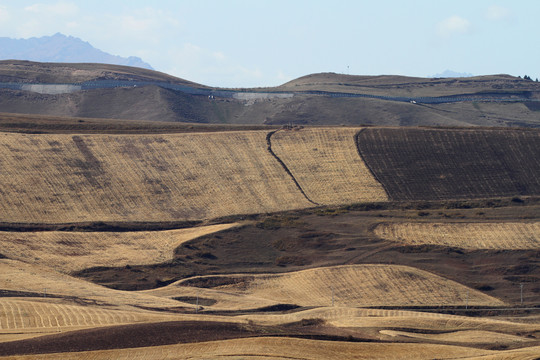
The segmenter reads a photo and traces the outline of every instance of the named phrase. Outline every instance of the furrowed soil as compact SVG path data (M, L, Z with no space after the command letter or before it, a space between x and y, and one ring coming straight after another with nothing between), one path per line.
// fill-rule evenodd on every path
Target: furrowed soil
M540 171L540 133L536 131L517 130L513 131L498 130L446 129L367 128L358 134L357 141L359 151L376 178L381 182L392 200L424 200L497 197L502 196L535 195L540 193L540 179L537 175Z
M144 347L195 342L220 340L256 336L273 332L278 334L278 329L259 327L249 327L240 324L221 322L200 322L165 322L149 324L128 325L88 330L84 330L58 335L50 335L38 338L5 343L0 343L0 354L5 355L39 354L63 352L73 352L98 350ZM85 341L81 342L82 337Z

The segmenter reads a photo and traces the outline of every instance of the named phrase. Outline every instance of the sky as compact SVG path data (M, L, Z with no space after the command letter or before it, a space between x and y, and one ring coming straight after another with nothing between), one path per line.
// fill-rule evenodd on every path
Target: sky
M331 72L355 75L381 75L388 74L427 77L449 70L477 75L500 74L540 77L540 0L490 0L368 0L193 0L189 1L175 0L93 0L89 1L67 0L16 0L8 1L0 0L0 37L23 38L49 36L58 32L80 38L103 51L124 57L137 56L157 70L205 85L223 87L254 87L275 86L305 75L322 72Z

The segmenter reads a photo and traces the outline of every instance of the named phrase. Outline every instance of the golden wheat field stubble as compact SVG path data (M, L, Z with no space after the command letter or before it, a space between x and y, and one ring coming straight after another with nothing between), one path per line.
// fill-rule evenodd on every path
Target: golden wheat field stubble
M272 147L277 156L280 157L310 199L317 203L327 205L343 204L366 201L387 201L388 197L381 185L374 178L358 153L355 141L355 135L361 129L355 128L311 128L298 131L278 131L271 137Z
M160 231L118 232L76 232L54 231L28 232L10 232L0 231L0 252L9 258L51 267L58 271L67 273L97 266L107 266L146 265L168 261L173 258L174 249L183 243L202 236L239 226L238 222L181 229Z
M488 249L501 250L524 249L540 249L540 222L483 222L481 223L381 223L374 230L376 235L384 239L399 242L410 245L420 245L427 244L472 249Z
M314 206L304 196L280 163L267 149L266 131L239 131L233 132L156 135L67 135L41 134L37 135L0 133L1 168L0 179L3 185L0 195L0 221L43 223L96 221L162 221L206 219L238 214L273 212ZM299 183L322 204L337 202L332 198L340 193L346 194L338 201L381 200L386 199L385 194L368 172L356 151L353 137L356 130L350 129L330 130L321 129L295 132L280 141L281 131L277 133L279 153L285 156L294 173L302 172ZM301 145L288 159L285 151L292 151L289 144L296 138ZM329 175L335 179L334 187L325 187L321 185Z
M62 274L44 266L29 264L18 261L6 259L0 259L0 289L10 291L43 294L45 290L49 295L54 295L58 297L79 298L95 301L117 307L122 308L141 307L166 308L174 307L178 305L177 301L136 292L121 291L108 288L66 275Z
M466 301L470 305L503 305L502 301L462 285L458 283L412 267L393 265L347 265L335 267L317 268L281 274L251 275L226 275L236 281L214 288L219 290L271 300L282 303L292 303L304 306L329 306L333 302L340 306L403 306L434 305L465 305ZM210 275L182 280L177 283L196 286L197 282L202 282L213 279L219 280L219 276Z

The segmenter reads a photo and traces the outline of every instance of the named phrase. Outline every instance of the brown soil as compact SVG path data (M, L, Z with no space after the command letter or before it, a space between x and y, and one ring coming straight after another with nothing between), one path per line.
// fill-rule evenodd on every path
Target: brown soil
M1 356L32 354L42 354L62 352L74 352L111 349L134 348L196 342L211 341L262 336L287 336L326 340L353 341L374 341L373 337L358 331L352 331L350 336L335 335L336 329L324 326L324 321L315 319L281 326L266 326L221 322L199 321L181 321L144 324L126 325L76 331L11 342L0 343L0 352Z
M461 202L463 208L447 208L441 203L416 203L402 204L400 209L360 211L343 208L329 208L279 214L260 218L257 224L234 229L200 238L184 244L176 250L175 260L167 263L144 266L131 266L127 268L98 268L85 270L75 275L106 286L127 290L146 289L162 286L177 280L197 275L236 273L254 273L285 272L315 267L348 264L371 264L375 263L407 265L423 269L472 287L505 301L516 304L520 301L519 284L524 283L524 301L533 304L540 291L540 252L536 250L467 250L432 245L406 246L377 238L372 229L380 222L403 221L453 222L468 221L515 221L520 218L526 221L539 221L540 204L531 198L520 202L508 201L504 207L474 207L474 203ZM447 203L452 207L459 203Z
M358 134L357 143L361 155L375 176L384 186L392 200L432 200L439 199L480 198L503 196L532 195L540 194L540 180L537 175L540 170L540 133L535 131L477 130L466 130L462 129L448 130L398 128L368 128Z

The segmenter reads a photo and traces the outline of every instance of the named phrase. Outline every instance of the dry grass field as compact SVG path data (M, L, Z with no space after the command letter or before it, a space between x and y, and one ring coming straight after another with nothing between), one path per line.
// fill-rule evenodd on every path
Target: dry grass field
M40 336L47 334L90 328L155 321L163 321L172 317L161 314L138 310L120 310L108 309L102 306L77 305L64 303L57 298L0 298L0 342L11 341Z
M266 132L240 132L134 136L124 135L36 135L0 134L0 152L4 155L1 160L0 221L42 223L98 221L171 221L213 218L237 214L269 212L312 206L298 190L292 180L266 148Z
M429 334L415 333L403 331L387 330L383 330L379 333L393 337L400 337L420 339L452 343L466 343L483 344L481 343L490 344L495 343L502 344L527 342L532 340L518 336L486 331L473 331L469 330L465 331L461 331L439 334Z
M411 267L390 265L351 265L323 268L318 268L282 274L205 276L182 280L177 284L198 287L210 287L218 290L258 297L282 303L304 306L329 306L333 303L339 306L403 306L436 305L466 305L464 304L489 306L504 305L501 301L460 284Z
M374 230L375 234L384 239L399 242L410 245L419 245L428 244L470 249L492 249L497 250L540 249L540 223L536 222L529 223L525 222L510 222L453 223L414 223L381 223Z
M333 306L335 307L320 307L292 312L271 314L259 314L239 315L238 318L247 320L264 325L275 325L299 322L309 319L318 319L329 325L341 328L347 328L366 329L370 328L385 329L414 329L417 334L452 333L463 331L482 331L505 334L521 334L521 338L525 339L524 334L540 330L540 325L536 322L525 322L518 318L508 319L498 319L486 317L476 317L457 315L452 315L434 312L388 309L345 307Z
M384 190L371 174L356 150L354 136L360 130L356 128L314 128L291 131L278 131L272 135L271 142L273 151L284 163L308 197L316 203L323 205L331 205L361 202L385 201L389 199Z
M14 260L0 259L0 289L17 293L18 292L36 294L39 296L82 299L85 301L97 302L99 304L106 304L121 309L131 309L135 307L168 308L179 306L178 302L172 300L134 292L127 292L110 289L57 272L42 266L28 264Z
M0 231L0 253L14 260L19 260L53 268L58 271L68 273L88 268L101 266L118 267L129 265L147 265L165 262L173 259L174 250L182 244L195 238L239 226L239 223L229 223L166 231L110 232L72 232L52 231L30 232L14 232Z
M238 292L219 289L184 286L178 283L174 283L169 285L155 289L138 291L139 293L171 299L175 299L179 301L179 305L195 309L197 303L203 309L213 311L233 311L257 309L279 305L279 300L264 298L256 295L239 294Z

